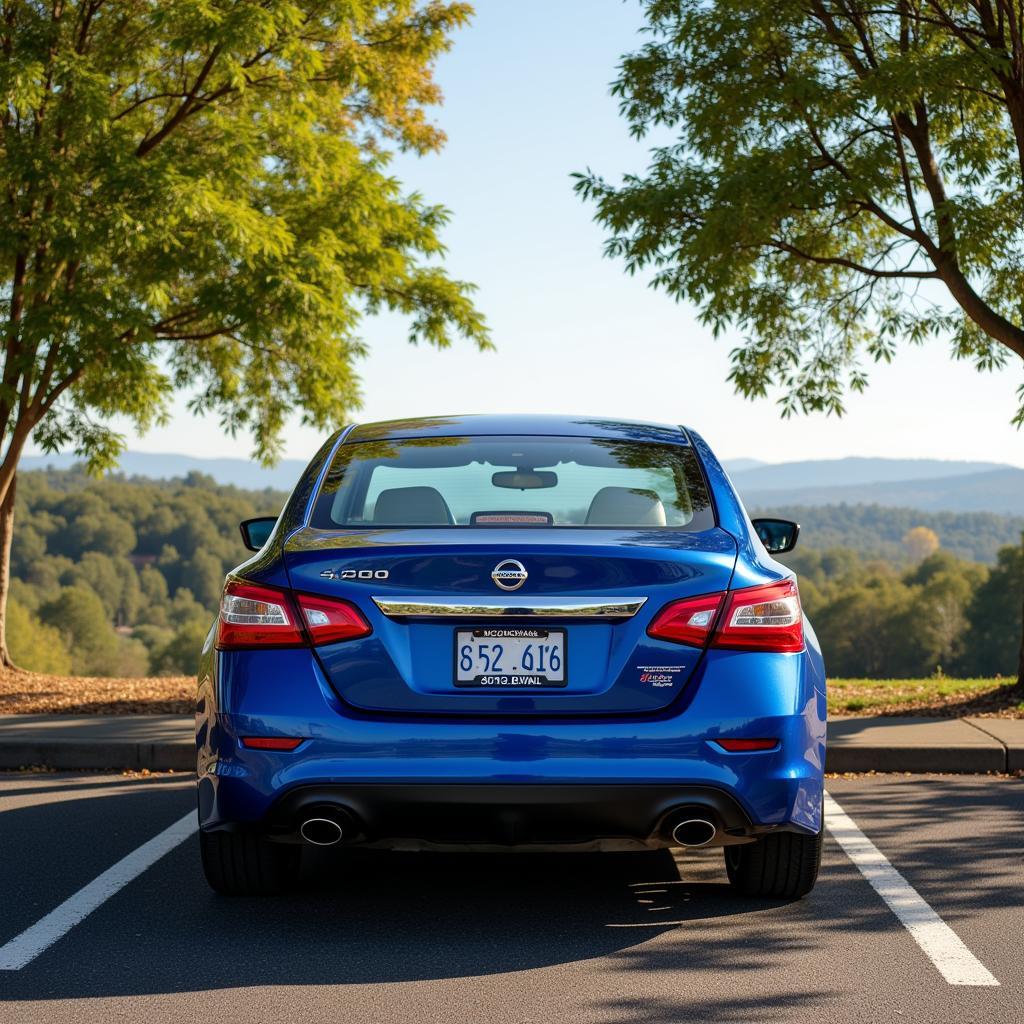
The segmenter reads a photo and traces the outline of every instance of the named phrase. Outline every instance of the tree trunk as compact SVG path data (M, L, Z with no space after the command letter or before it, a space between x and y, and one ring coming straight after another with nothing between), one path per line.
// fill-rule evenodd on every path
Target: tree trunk
M1018 673L1017 682L1018 686L1024 686L1024 603L1022 603L1022 640L1019 654L1018 667Z
M0 667L9 668L13 666L7 646L6 625L7 602L10 583L10 560L14 523L14 512L16 485L16 476L14 476L0 505Z

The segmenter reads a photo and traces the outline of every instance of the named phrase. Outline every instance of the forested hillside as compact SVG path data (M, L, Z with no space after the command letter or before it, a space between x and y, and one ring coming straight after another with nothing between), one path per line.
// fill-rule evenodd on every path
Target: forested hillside
M117 477L94 480L74 470L25 472L19 476L8 640L16 663L36 671L101 675L185 674L194 671L200 646L214 616L225 572L246 556L236 527L241 519L279 511L286 494L223 486L201 473L170 481ZM868 506L779 510L804 524L799 547L787 560L801 575L801 592L825 651L831 674L851 676L921 676L937 670L964 675L1009 674L1015 670L1024 579L1023 520L984 514L930 514Z
M182 480L162 481L116 477L96 481L76 470L23 473L19 476L13 551L9 641L15 663L41 671L104 675L182 674L194 671L201 643L213 619L225 573L246 556L238 531L239 520L281 510L286 494L274 491L249 491L218 485L209 477L194 473Z
M798 550L822 550L840 547L853 549L866 558L882 558L899 562L907 556L902 541L909 530L922 525L934 532L942 549L968 560L995 563L1000 548L1019 543L1024 526L1024 516L1007 516L986 512L924 512L910 508L899 508L860 504L845 504L814 507L778 504L771 507L751 507L751 514L777 515L801 522L802 531Z

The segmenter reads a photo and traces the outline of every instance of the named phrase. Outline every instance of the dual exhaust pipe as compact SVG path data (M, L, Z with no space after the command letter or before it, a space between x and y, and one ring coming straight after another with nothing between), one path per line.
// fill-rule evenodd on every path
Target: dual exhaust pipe
M325 847L336 845L355 836L355 829L350 819L331 809L320 809L312 812L301 821L298 830L303 840L311 845ZM707 818L699 816L700 810L688 810L683 812L677 821L669 826L672 839L676 845L687 848L697 848L706 846L714 840L718 832L716 824Z

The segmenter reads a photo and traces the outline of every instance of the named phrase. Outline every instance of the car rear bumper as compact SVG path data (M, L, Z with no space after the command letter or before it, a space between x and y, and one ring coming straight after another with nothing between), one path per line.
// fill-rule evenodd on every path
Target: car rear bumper
M202 689L197 725L200 825L205 829L255 825L284 837L308 798L342 807L355 823L347 834L359 842L384 843L398 839L508 846L521 843L664 842L664 817L689 804L711 809L723 833L741 838L776 829L815 833L820 830L825 743L824 681L817 653L763 655L718 651L690 685L687 702L661 717L567 719L458 719L417 716L370 717L343 706L317 670L282 675L254 686L241 674ZM247 749L241 742L245 736L302 736L303 742L292 752ZM771 751L727 753L716 741L725 738L777 738ZM302 653L292 652L281 668L295 666Z

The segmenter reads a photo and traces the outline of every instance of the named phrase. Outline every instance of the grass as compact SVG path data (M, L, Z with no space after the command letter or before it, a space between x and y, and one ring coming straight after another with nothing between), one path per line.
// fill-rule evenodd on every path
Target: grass
M855 714L879 715L906 714L924 714L948 716L976 714L997 714L1008 717L1024 717L1024 694L1016 687L1015 680L1006 677L959 679L938 675L929 678L913 679L828 679L828 710L830 715L839 716Z

